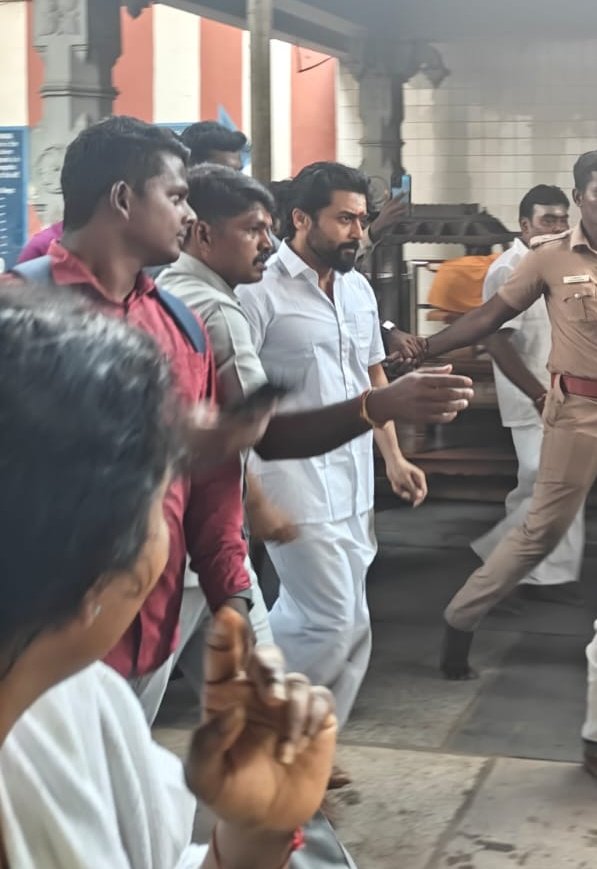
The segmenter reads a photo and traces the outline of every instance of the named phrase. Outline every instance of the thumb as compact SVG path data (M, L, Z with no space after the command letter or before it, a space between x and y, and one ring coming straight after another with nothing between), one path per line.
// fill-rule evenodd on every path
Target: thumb
M224 777L225 755L239 737L245 725L245 712L242 706L235 706L210 718L207 722L200 725L194 732L185 765L185 779L190 790L196 795L208 802L221 786Z

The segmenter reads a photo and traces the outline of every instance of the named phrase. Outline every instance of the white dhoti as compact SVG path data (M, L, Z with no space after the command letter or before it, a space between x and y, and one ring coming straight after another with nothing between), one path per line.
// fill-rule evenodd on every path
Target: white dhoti
M594 624L595 634L594 638L588 645L586 649L587 665L587 706L586 717L582 732L583 738L597 743L597 620Z
M280 580L279 597L270 613L270 622L276 643L282 648L289 670L306 673L312 683L326 685L335 695L337 715L340 728L346 723L368 666L371 649L371 627L366 595L366 576L377 550L372 524L372 513L368 511L342 521L300 525L298 540L283 545L267 544L268 553Z
M543 427L538 417L536 425L517 426L510 428L518 461L518 475L517 486L507 497L505 503L506 517L485 535L471 543L471 548L484 562L509 530L522 525L528 511L538 469L543 437ZM552 553L531 571L521 582L538 585L552 585L578 581L580 573L584 548L584 504L568 530Z

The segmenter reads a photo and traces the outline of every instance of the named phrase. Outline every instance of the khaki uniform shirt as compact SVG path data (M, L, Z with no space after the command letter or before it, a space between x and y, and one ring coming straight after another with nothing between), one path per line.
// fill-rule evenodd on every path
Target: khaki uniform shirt
M544 236L532 241L532 250L523 259L508 281L498 292L503 301L517 311L524 311L543 295L546 303L552 330L552 346L547 369L553 373L567 374L583 378L597 379L597 251L591 247L579 223L575 228L556 236Z

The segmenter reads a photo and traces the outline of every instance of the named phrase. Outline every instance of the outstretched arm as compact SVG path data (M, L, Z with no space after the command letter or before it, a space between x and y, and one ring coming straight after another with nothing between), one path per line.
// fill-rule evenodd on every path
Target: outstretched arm
M390 421L448 423L467 407L473 396L472 382L468 377L451 375L451 365L438 369L409 373L387 386L373 390L366 402L367 415L378 426ZM370 430L371 425L361 414L361 396L350 400L311 411L277 415L272 418L264 437L254 448L263 459L304 458L325 453Z
M455 349L470 346L498 330L501 325L521 313L504 302L500 296L496 295L486 303L458 319L455 323L438 333L430 337L427 344L427 357L437 357Z

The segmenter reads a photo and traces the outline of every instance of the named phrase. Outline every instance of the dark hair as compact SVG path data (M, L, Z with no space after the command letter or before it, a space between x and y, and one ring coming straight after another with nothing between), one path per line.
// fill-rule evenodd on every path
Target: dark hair
M580 191L584 191L590 182L592 173L597 171L597 150L593 150L584 153L578 158L573 168L573 172L575 188Z
M118 181L125 181L138 193L142 193L148 180L162 171L164 153L173 154L186 164L188 160L188 151L172 130L152 125L131 117L123 116L114 116L93 125L81 132L67 149L61 174L61 184L64 200L64 229L77 229L87 224L101 200Z
M284 180L271 182L268 187L275 201L275 216L280 223L279 234L280 240L287 236L289 231L291 194L293 181L289 178Z
M336 162L321 161L305 166L294 179L289 190L289 208L290 214L295 207L302 210L312 218L316 219L318 212L330 204L335 191L347 191L361 194L366 197L368 206L369 186L367 177L359 170ZM291 239L295 233L293 221L289 220L288 233Z
M540 184L528 191L522 199L519 206L519 220L525 218L532 219L535 205L562 205L568 208L570 204L569 200L565 193L557 186L551 185Z
M151 337L121 322L67 303L59 292L57 301L19 286L18 296L2 291L0 307L0 678L34 637L46 628L60 625L77 613L87 591L104 575L133 567L146 540L150 507L167 469L177 456L179 443L169 370Z
M247 137L239 130L234 131L215 121L202 121L190 125L181 134L181 140L190 151L190 164L195 165L209 161L213 151L236 152L242 151L247 146Z
M256 203L261 204L271 215L275 207L274 199L268 190L256 179L227 167L215 164L204 164L192 168L189 172L188 180L189 186L189 203L199 219L212 223L218 220L234 217L246 211Z

